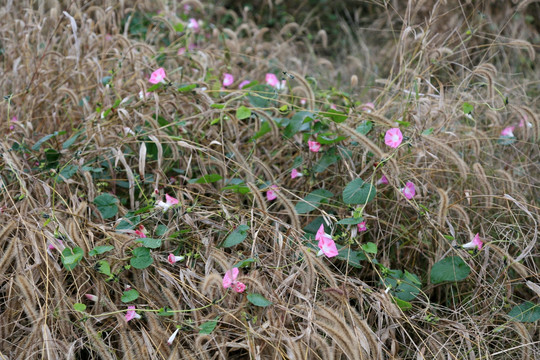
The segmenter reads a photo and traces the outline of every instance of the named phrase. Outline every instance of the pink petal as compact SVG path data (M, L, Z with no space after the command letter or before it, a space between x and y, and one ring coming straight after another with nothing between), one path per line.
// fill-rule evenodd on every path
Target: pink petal
M146 235L140 230L135 230L135 234L139 236L139 238L146 238Z
M276 193L274 192L279 188L275 185L270 186L271 190L268 190L266 193L267 200L270 201L275 200L277 197Z
M294 178L303 176L303 174L299 172L296 168L293 168L291 172L291 178L294 179Z
M89 300L95 302L99 301L98 300L98 297L96 295L90 294L85 294L85 297Z
M239 269L235 267L225 273L222 283L224 288L228 288L235 283L239 273Z
M237 282L234 287L233 290L237 292L237 293L241 293L245 291L246 285L241 282Z
M385 144L393 148L397 148L401 143L403 139L403 136L399 128L392 128L387 131L385 135Z
M165 194L166 199L166 203L170 206L175 205L179 203L179 200L167 194Z
M191 29L195 32L198 32L200 27L198 21L195 19L194 18L190 18L189 21L187 28Z
M508 127L507 127L501 131L501 136L513 137L514 136L513 131L515 128L514 126L510 126Z
M224 78L222 83L224 87L227 87L233 84L234 80L234 78L232 74L224 73Z
M483 245L483 241L480 238L478 233L477 233L474 238L472 242L477 246L479 250L481 250Z
M362 222L358 224L357 223L358 231L362 232L367 230L366 223L364 220L363 222Z
M279 80L278 79L276 75L272 73L267 73L265 79L267 84L273 87L277 87L280 86Z
M150 83L155 84L165 82L166 75L164 70L163 68L159 68L151 74L151 76L149 80Z
M125 316L126 323L135 318L139 319L141 316L135 312L135 306L128 306L128 310Z
M361 106L361 110L364 111L368 112L368 113L373 111L375 110L375 106L374 103L370 102L366 103Z
M385 184L389 184L387 177L384 174L377 182L376 184L378 185Z
M331 257L337 256L338 254L337 248L335 242L329 236L325 234L325 235L321 241L319 241L318 246L321 250L323 254L330 258Z
M252 81L246 80L242 81L239 85L239 89L241 89L245 86L249 84Z
M315 141L313 141L309 140L308 142L309 150L313 152L318 152L320 150L321 144L319 142Z
M415 196L415 185L411 182L407 182L405 186L402 190L402 192L406 198L410 200L411 199Z
M300 104L303 105L305 105L307 103L307 99L303 98L300 100Z

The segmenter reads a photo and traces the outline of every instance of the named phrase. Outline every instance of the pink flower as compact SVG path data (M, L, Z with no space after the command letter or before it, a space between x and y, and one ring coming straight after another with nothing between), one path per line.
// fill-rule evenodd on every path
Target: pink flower
M276 200L277 196L275 193L275 189L276 190L279 188L275 185L273 185L269 188L272 188L266 192L266 196L268 201Z
M524 117L520 119L519 127L524 127L526 123L527 127L532 127L532 123L531 123L527 121L528 119L527 115L524 115Z
M187 26L188 29L192 29L194 32L198 32L200 29L200 28L199 24L197 20L193 18L191 18L188 20L189 22Z
M331 104L330 107L331 109L336 110L337 110L337 106L335 104Z
M164 211L167 211L170 207L179 203L179 200L167 194L165 194L166 200L166 202L158 201L156 205L158 207L160 207L164 209Z
M180 329L178 328L177 328L170 337L167 342L168 345L172 345L172 344Z
M237 282L237 278L239 274L239 269L235 267L230 270L227 271L224 276L222 282L224 289L231 288L238 293L242 293L245 289L245 284L241 283L242 282Z
M191 6L187 4L184 4L183 9L184 9L184 13L186 13L186 14L190 12L191 10Z
M267 84L273 87L277 87L281 84L280 83L276 75L272 73L267 73L265 79Z
M224 87L227 87L233 84L234 80L234 79L233 75L228 73L224 73L224 78L222 83Z
M510 126L505 128L501 131L501 136L512 137L514 137L513 131L515 128L514 126Z
M309 150L313 152L318 152L320 150L321 144L319 142L315 141L313 141L309 140L308 142Z
M141 316L135 312L135 306L128 306L128 310L125 316L126 323L135 318L140 320Z
M301 177L304 175L295 168L293 168L291 172L291 178L293 179L297 177Z
M140 99L144 99L150 96L151 96L152 92L149 92L143 93L142 89L139 93L139 97Z
M307 101L307 99L303 98L300 100L300 104L303 106L306 105Z
M360 232L366 231L367 230L366 223L365 221L360 222L362 223L357 224L358 230Z
M151 74L151 76L149 80L150 83L155 84L161 83L165 83L166 74L163 68L159 68Z
M317 233L315 238L318 242L318 246L320 249L318 256L323 254L330 258L338 255L337 247L336 247L335 243L330 235L324 232L324 226L322 223Z
M168 256L168 262L171 264L175 264L176 262L184 260L184 256L175 256L174 254L170 253Z
M401 189L401 191L406 198L410 200L411 199L415 196L415 185L411 182L407 182L405 185L405 187Z
M389 184L387 177L384 174L377 182L376 184L378 185L385 184Z
M375 105L371 102L367 102L369 103L366 103L361 106L361 110L366 112L370 113L375 110Z
M478 233L477 233L472 241L461 246L464 248L477 248L480 250L481 250L483 245L483 241L480 238Z
M18 118L17 116L13 116L11 120L11 122L18 122ZM10 130L12 130L16 127L14 125L10 125Z
M65 249L65 247L62 240L58 239L55 240L58 242L58 245L56 245L52 243L48 245L48 250L51 251L56 249L57 250L61 252Z
M85 297L89 300L95 302L99 301L98 300L98 297L96 295L90 294L85 294Z
M245 86L249 84L252 81L246 80L242 81L239 85L239 89L241 89Z
M401 143L403 139L403 136L399 128L392 128L387 131L385 135L385 144L393 148L397 148Z
M243 293L245 291L246 285L241 282L237 282L233 289L235 291L238 293Z
M141 230L135 230L135 234L139 236L139 238L145 238L147 237L143 231Z

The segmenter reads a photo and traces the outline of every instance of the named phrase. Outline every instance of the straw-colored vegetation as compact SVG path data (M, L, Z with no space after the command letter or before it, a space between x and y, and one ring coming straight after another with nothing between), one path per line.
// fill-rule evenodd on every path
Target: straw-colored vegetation
M247 7L243 1L49 1L7 0L0 5L0 132L0 359L539 359L539 309L540 129L539 3L535 1L254 1ZM338 256L317 255L320 224L340 250ZM386 131L399 128L403 138L398 147L387 146ZM223 277L234 265L240 269L230 288L223 288ZM163 83L152 84L148 79L161 67L167 75ZM282 88L267 85L266 74L275 74ZM164 195L179 199L170 209ZM233 75L234 83L224 86L225 74ZM291 178L293 167L304 176Z

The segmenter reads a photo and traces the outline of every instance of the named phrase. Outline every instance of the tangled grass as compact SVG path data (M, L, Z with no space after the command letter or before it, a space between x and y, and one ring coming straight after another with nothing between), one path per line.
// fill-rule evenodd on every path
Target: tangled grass
M370 3L334 9L335 23L328 23L328 13L310 13L302 22L264 28L262 10L287 10L280 1L262 2L255 12L231 2L228 8L195 0L156 3L149 1L30 1L8 1L0 7L1 113L0 207L0 358L5 359L530 359L540 358L538 249L540 140L538 41L537 1L505 2L506 7L438 1ZM321 223L339 245L339 257L317 257L313 239ZM222 276L235 265L241 267L239 280L248 287L244 294L222 288ZM353 201L343 190L360 177L365 185L353 187L377 192L372 200ZM384 132L399 126L405 141L396 150L384 145ZM281 91L264 85L266 72L275 74L287 84ZM159 67L166 69L167 82L151 87L149 75ZM180 202L166 211L154 205L168 193ZM480 251L461 248L478 232L485 245ZM400 191L407 181L416 184L416 196L407 200ZM141 318L126 321L127 306L134 306ZM308 139L323 143L320 152L308 151ZM235 77L233 86L221 86L225 72ZM203 20L199 30L188 26L191 17ZM185 259L173 264L166 261L170 252ZM133 234L141 224L150 241ZM266 200L272 184L277 186L275 200ZM514 136L501 136L501 130L512 126ZM368 229L360 233L355 223L364 220ZM291 169L297 168L304 176L291 179ZM260 82L238 89L241 80ZM167 339L179 328L178 335L170 346ZM384 174L389 184L378 182Z

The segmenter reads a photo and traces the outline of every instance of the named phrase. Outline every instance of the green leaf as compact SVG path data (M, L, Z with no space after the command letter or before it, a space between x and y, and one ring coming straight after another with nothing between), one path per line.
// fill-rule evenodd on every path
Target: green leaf
M349 183L344 189L342 194L343 200L345 204L365 204L369 202L374 198L376 194L376 188L369 183L365 183L361 178L357 178Z
M104 219L108 219L114 217L118 213L118 209L117 202L118 204L118 199L109 193L105 193L98 196L94 199L94 203L97 207L101 214Z
M464 279L468 276L470 272L470 268L460 257L456 256L447 257L433 265L430 276L432 284L436 284L445 282L449 282L460 281Z
M252 258L248 258L238 262L232 267L240 268L247 267L252 263L256 262L256 259Z
M155 84L151 86L151 87L147 89L147 92L153 92L162 87L163 83L157 83L159 84Z
M150 249L149 249L145 247L136 247L132 252L134 256L130 259L130 262L131 266L137 269L142 269L146 268L152 264L153 263L153 259L150 254Z
M278 98L278 94L275 88L265 84L260 84L249 88L249 92L247 96L248 99L252 105L258 108L264 108L272 106L274 102L274 100Z
M347 138L346 136L340 136L334 133L326 133L324 134L320 134L318 135L316 140L323 145L330 145L341 141Z
M394 297L393 299L398 307L403 311L406 311L411 309L412 307L412 305L408 302L401 299L397 297Z
M73 270L79 263L82 259L84 255L84 252L82 248L78 247L76 247L72 249L66 247L62 252L62 256L61 259L62 263L67 270Z
M337 224L348 225L356 225L364 221L362 217L357 217L359 218L346 218L341 220L337 222Z
M175 313L171 311L173 310L168 307L164 307L166 308L160 308L158 311L158 316L173 316L174 314Z
M174 27L174 28L176 32L183 32L185 27L184 28L184 24L179 22L180 23L175 24Z
M340 157L339 156L334 154L326 153L317 163L313 168L314 173L319 173L324 171L325 170L331 165L336 163Z
M218 174L208 174L196 179L192 179L188 181L188 183L192 184L194 183L198 184L213 183L223 179L224 178L220 175Z
M435 128L430 128L425 130L420 134L425 135L431 135L433 133L434 129Z
M294 114L291 118L289 122L284 131L284 136L287 138L292 138L300 129L303 123L307 120L312 120L314 116L313 112L305 111L299 111Z
M197 86L197 84L187 84L189 85L185 85L178 88L177 91L182 92L188 92L196 88Z
M417 276L406 271L405 274L400 270L389 270L387 275L382 281L384 286L386 287L390 286L391 288L390 292L393 296L405 301L410 301L417 297L420 292L421 284L420 280Z
M112 276L111 271L110 264L105 260L100 260L98 263L98 271L103 274L108 276Z
M82 133L83 131L81 130L77 132L67 140L63 143L62 148L65 149L66 149L73 145L77 139Z
M204 323L200 325L199 335L200 334L207 334L207 335L213 332L217 325L218 319L217 317L215 320L211 320Z
M257 139L261 137L267 133L271 132L271 127L268 120L263 120L261 123L260 129L251 139L252 141Z
M121 298L121 300L123 303L127 303L131 302L135 300L139 297L139 295L138 291L134 289L131 289L124 292Z
M376 244L372 242L368 242L368 243L362 245L362 248L366 253L377 254L377 246Z
M261 294L255 293L251 293L247 295L247 297L248 301L254 305L260 307L266 307L272 304L272 302L268 300L263 296Z
M81 312L84 312L86 309L87 308L85 304L79 303L75 303L73 306L74 310Z
M251 110L248 108L242 105L236 111L236 117L240 120L246 119L250 117L251 115Z
M90 256L95 256L101 254L102 254L111 250L114 249L114 246L110 245L101 245L103 246L98 246L91 250L89 253Z
M78 170L78 166L76 165L70 164L65 166L60 170L59 174L55 177L55 181L59 183L61 183L68 179L70 179Z
M474 109L473 105L467 102L466 102L462 105L462 109L465 114L471 114Z
M328 118L334 122L336 123L340 123L344 122L347 118L348 116L346 113L332 109L329 110L325 112L320 112L320 114Z
M517 141L516 137L512 136L500 136L497 142L500 145L510 145L516 142Z
M247 231L249 230L249 226L245 225L239 225L234 231L230 233L221 245L221 247L231 247L236 245L244 241L247 236Z
M209 106L212 108L221 109L225 108L225 104L221 104L216 103L212 104Z
M371 121L363 121L356 129L356 131L364 135L366 135L372 130L373 126L373 122Z
M140 215L135 215L135 214L132 210L125 215L124 216L119 223L116 228L116 230L133 230L139 223L141 219Z
M511 311L508 314L513 320L524 323L525 322L535 322L540 319L540 305L536 305L531 302L525 302L521 304L513 307Z
M302 200L297 203L295 209L298 214L305 214L310 212L318 208L323 201L326 202L329 198L333 197L333 193L327 190L323 189L317 189L309 194Z
M168 231L168 227L167 226L163 224L159 224L155 229L155 232L156 236L162 236Z
M229 190L230 190L236 193L243 194L249 193L251 191L248 186L244 185L229 185L231 186L226 186L221 188L222 191Z
M358 268L364 267L360 264L360 261L368 260L364 253L354 250L353 250L348 246L337 246L338 252L337 258L341 260L347 261L349 265ZM317 249L318 251L318 246Z
M136 240L136 242L141 243L142 243L144 247L152 249L155 249L160 247L162 243L162 240L160 239L146 238L140 238Z

